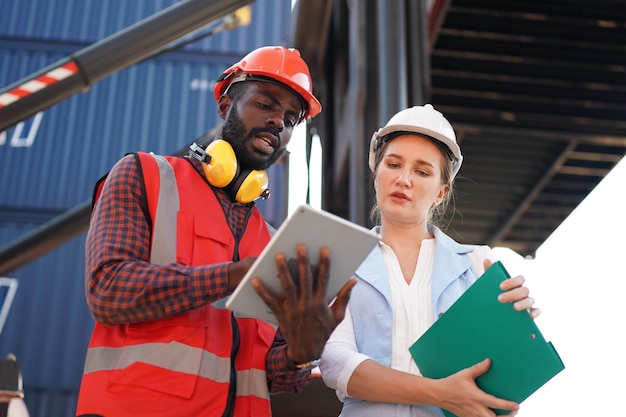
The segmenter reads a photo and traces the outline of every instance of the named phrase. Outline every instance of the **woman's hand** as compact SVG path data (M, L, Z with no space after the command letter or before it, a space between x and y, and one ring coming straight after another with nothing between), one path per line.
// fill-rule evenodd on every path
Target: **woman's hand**
M491 360L487 359L462 370L445 378L434 380L437 384L441 384L442 391L436 396L439 400L438 406L452 412L458 416L464 417L469 416L494 417L495 413L492 409L508 410L512 412L508 416L514 416L517 412L519 408L519 404L515 402L496 397L481 390L476 384L476 379L488 371L491 366Z
M540 315L541 309L533 307L534 303L534 299L529 296L529 289L523 285L525 280L524 276L519 275L505 280L500 285L500 289L505 291L498 296L498 301L502 303L512 303L515 310L517 311L528 310L532 319L534 319ZM485 271L490 267L492 263L490 260L486 259L484 262Z
M437 397L439 401L439 406L448 410L458 416L495 417L494 409L508 410L512 412L508 416L516 415L519 408L519 403L495 397L482 391L475 383L476 378L484 374L490 369L491 362L488 358L480 362L462 370L445 378L435 380L436 384L441 384L442 391Z

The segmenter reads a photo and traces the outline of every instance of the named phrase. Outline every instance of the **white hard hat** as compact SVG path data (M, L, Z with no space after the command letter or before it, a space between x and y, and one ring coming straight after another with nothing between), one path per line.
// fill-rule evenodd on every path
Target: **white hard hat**
M374 133L370 141L369 166L373 173L375 169L375 156L376 152L382 145L386 137L393 133L416 133L427 137L438 142L447 150L448 155L453 163L453 173L452 178L456 175L460 168L463 158L459 147L456 141L456 135L451 125L445 117L430 104L426 104L423 106L414 106L403 110L397 113L389 120L385 126Z

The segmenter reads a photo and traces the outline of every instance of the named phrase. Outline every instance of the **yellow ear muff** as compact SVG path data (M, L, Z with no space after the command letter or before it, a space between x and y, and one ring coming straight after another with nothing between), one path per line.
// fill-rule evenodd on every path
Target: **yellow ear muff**
M268 183L268 177L266 171L262 170L253 170L246 176L238 190L235 197L236 201L243 203L248 203L253 201L260 197L265 198L269 198Z
M210 143L205 150L208 162L203 162L202 166L204 174L209 183L215 187L222 188L237 201L241 203L248 203L253 201L260 197L265 199L269 197L268 182L268 177L266 171L262 170L256 170L240 172L235 153L230 144L224 140L218 139Z
M237 160L234 151L229 143L221 139L212 142L208 145L205 151L210 158L209 162L202 165L204 174L210 184L219 188L223 188L230 184L237 174L238 168Z

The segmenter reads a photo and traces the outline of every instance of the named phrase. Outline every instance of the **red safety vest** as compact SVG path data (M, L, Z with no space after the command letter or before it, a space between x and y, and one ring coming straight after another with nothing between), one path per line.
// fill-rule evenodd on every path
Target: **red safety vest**
M231 355L234 343L239 345L235 358L236 394L232 416L271 416L265 358L275 336L275 329L267 323L251 318L234 318L229 310L207 306L171 317L144 322L115 325L107 325L96 323L89 346L77 406L77 414L98 414L106 417L173 416L223 416L230 392L234 392ZM238 242L230 230L217 197L201 176L186 159L138 153L146 187L146 197L153 225L151 262L159 264L174 262L193 265L230 261L237 250L241 259L259 254L270 238L266 225L258 209L253 209L242 237Z

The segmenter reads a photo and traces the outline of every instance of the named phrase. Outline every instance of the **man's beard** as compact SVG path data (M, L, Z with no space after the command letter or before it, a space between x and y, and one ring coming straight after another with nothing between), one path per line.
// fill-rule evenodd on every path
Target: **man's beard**
M237 158L238 163L247 169L264 170L270 167L283 154L284 150L280 145L280 131L270 128L261 128L255 127L246 133L244 123L233 108L224 123L221 133L221 138L231 145ZM268 132L275 136L279 142L277 147L267 160L262 158L255 157L255 155L247 149L246 144L261 132Z

